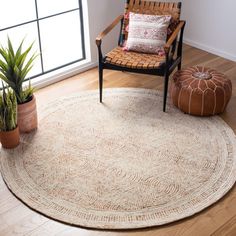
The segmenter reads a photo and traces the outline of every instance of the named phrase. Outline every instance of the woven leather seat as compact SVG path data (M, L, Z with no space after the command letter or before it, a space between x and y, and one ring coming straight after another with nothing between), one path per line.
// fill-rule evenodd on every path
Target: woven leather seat
M136 52L126 51L123 50L122 47L117 47L111 51L106 55L105 62L115 65L131 68L140 69L155 69L161 66L161 64L165 63L165 54L164 56L160 56L156 54L148 54Z

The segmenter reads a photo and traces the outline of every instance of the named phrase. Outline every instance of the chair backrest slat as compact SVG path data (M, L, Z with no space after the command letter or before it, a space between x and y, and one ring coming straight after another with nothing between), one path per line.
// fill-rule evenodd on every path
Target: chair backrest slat
M129 12L133 12L137 13L153 15L170 15L172 16L172 20L168 31L168 37L169 37L177 25L180 19L181 7L181 3L179 2L158 2L154 1L138 0L126 0L125 11L125 16L126 16L124 20L122 32L122 38L123 40L127 40L128 36L127 27L129 24L129 20L127 16L129 15Z

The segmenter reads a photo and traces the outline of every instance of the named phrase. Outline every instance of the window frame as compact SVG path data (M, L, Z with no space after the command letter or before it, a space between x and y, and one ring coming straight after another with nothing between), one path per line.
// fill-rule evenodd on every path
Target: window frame
M86 58L85 39L84 24L84 20L83 9L82 0L78 0L78 6L79 7L68 10L42 17L39 17L37 0L35 0L36 19L17 24L7 27L0 29L0 32L15 28L32 23L36 23L37 25L37 34L39 46L39 55L40 59L41 69L42 72L25 79L25 81L27 81L47 74L58 70L82 61L87 59ZM45 71L44 68L43 55L41 39L40 28L40 21L46 19L54 17L72 12L76 12L74 11L79 11L80 23L80 31L81 41L82 57L76 60L67 63L56 67L52 69L48 70Z

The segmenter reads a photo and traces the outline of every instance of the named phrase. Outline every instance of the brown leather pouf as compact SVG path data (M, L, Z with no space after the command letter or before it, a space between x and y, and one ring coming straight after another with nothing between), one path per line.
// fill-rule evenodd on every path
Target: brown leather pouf
M232 84L230 80L226 78L226 76L220 73L215 70L198 66L185 69L179 71L174 74L173 83L171 91L171 94L174 105L184 112L189 114L201 116L208 116L222 113L225 109L231 97L232 93Z

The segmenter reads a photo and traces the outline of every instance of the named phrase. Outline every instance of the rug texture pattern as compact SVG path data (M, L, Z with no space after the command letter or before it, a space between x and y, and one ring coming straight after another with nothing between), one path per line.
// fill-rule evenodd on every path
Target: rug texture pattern
M1 173L8 186L15 195L32 208L50 217L70 224L94 228L113 229L119 229L138 228L161 225L193 215L214 203L225 195L234 185L236 178L236 140L232 129L219 117L202 118L185 115L169 104L166 114L162 112L162 94L152 90L138 89L111 89L104 92L104 104L99 104L97 91L84 92L60 99L39 110L39 129L34 133L22 136L21 145L14 150L1 150Z

